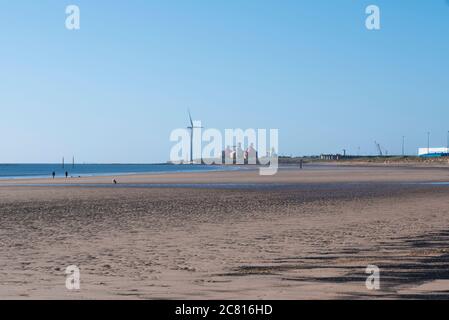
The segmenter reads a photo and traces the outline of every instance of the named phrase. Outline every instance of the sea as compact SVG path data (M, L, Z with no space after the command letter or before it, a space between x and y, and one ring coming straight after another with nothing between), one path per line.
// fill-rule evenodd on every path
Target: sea
M62 164L0 164L0 179L17 179L46 178L51 177L54 171L57 177L64 177L67 171L69 177L79 177L102 176L118 175L141 174L163 173L182 172L215 171L229 170L238 169L229 167L214 165L185 165L163 164L79 164L62 166Z

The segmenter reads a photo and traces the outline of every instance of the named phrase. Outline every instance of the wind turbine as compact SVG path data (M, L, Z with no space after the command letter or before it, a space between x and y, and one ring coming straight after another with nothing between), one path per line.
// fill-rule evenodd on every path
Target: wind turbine
M196 126L194 125L191 114L189 108L188 111L190 123L190 126L186 128L190 130L190 163L193 164L193 139L194 129L201 129L204 127Z

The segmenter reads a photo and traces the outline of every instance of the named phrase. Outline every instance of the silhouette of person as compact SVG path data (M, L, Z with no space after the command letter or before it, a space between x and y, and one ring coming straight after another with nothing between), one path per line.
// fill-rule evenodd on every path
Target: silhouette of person
M113 183L116 184L117 184L117 182L114 178L113 180Z
M68 172L66 170L65 175L65 177L68 178Z
M55 171L53 171L52 174L53 179L55 179Z

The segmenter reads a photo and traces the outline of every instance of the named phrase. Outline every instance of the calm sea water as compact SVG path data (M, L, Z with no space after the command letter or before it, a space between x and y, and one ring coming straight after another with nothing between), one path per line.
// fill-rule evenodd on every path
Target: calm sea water
M53 170L58 178L64 176L67 170L69 176L74 177L117 175L145 173L185 172L208 171L214 171L226 169L225 167L217 166L195 165L181 165L159 164L83 164L67 165L63 168L61 164L0 164L0 179L40 178L45 177L51 177Z

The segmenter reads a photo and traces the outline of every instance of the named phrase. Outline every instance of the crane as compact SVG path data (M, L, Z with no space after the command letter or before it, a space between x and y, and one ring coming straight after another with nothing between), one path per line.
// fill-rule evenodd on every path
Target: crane
M384 156L383 155L382 149L379 143L375 141L376 142L374 142L378 151L378 155L380 156Z

